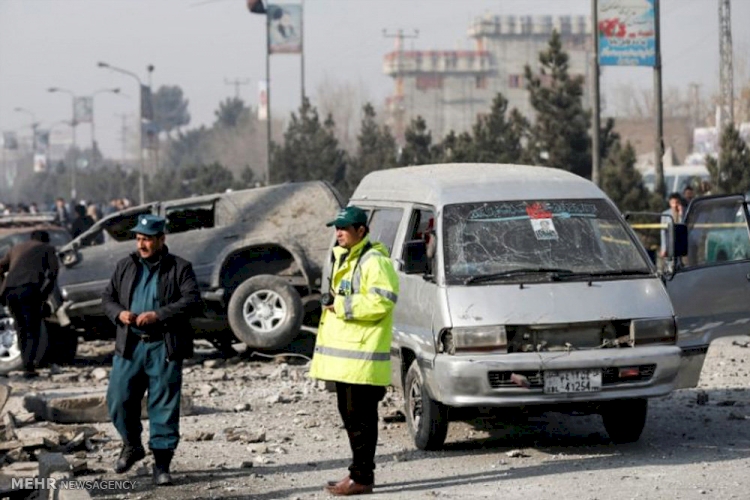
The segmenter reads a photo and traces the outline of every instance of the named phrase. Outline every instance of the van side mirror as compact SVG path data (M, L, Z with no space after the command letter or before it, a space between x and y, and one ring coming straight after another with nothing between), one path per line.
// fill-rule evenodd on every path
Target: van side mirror
M688 255L688 229L686 224L676 223L671 226L671 240L670 257L683 257Z
M428 262L426 241L421 240L414 240L405 242L402 255L403 265L403 272L406 274L424 274L428 272Z

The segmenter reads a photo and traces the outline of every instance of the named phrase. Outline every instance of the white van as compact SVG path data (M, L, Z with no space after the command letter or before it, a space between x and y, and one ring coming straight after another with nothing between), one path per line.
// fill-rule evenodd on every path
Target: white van
M388 246L400 280L400 292L395 310L391 354L394 385L403 389L408 428L418 449L434 449L443 446L450 420L463 418L469 409L502 417L519 408L526 414L547 411L600 414L610 438L618 443L638 440L646 422L647 398L667 395L675 388L696 386L709 343L717 336L736 334L748 329L750 301L746 301L750 261L717 264L698 254L696 263L663 280L614 203L592 182L558 169L514 165L444 164L375 171L363 179L349 202L368 211L371 238ZM688 225L693 225L698 238L706 223L721 230L745 203L743 197L697 199L687 214ZM684 256L688 244L685 226L680 225L668 250L673 257Z
M711 177L709 172L705 165L686 165L680 166L664 167L664 175L665 191L666 195L673 193L677 193L682 194L683 190L689 185L694 187L702 181L710 181ZM650 191L654 192L656 177L654 168L650 168L644 172L643 177L644 186Z

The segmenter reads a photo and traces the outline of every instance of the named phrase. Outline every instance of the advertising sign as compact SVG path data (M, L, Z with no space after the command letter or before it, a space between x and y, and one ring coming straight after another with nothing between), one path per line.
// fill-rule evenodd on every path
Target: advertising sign
M654 66L656 49L655 34L655 21L654 0L599 0L598 24L599 58L600 65L619 66Z

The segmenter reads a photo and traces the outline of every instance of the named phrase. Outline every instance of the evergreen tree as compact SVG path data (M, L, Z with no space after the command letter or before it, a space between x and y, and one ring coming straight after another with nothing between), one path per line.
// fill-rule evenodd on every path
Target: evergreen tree
M215 127L216 126L227 128L234 128L238 126L242 120L248 120L250 110L245 105L244 101L239 98L235 97L233 98L228 98L224 101L220 102L219 107L214 113L216 117Z
M364 116L362 120L360 133L358 139L357 157L351 161L347 170L347 185L349 194L354 190L364 176L373 171L397 167L397 144L388 127L379 125L376 121L376 112L371 104L367 103L363 109Z
M158 129L166 132L168 137L172 130L179 130L179 127L189 124L191 117L188 109L189 101L184 98L183 92L180 86L177 85L173 86L162 86L158 90L152 97L154 119L153 121L158 125Z
M305 98L297 113L292 113L290 123L285 132L283 145L272 144L272 156L270 174L272 184L288 181L328 180L338 187L342 187L345 172L346 154L340 147L334 133L335 126L331 115L322 123L316 108L311 105L309 99Z
M452 130L444 139L441 143L434 148L433 153L437 163L473 163L477 161L476 149L473 137L467 132L457 134Z
M750 189L750 149L740 136L738 130L730 123L722 132L720 144L719 162L711 156L706 156L706 165L711 175L713 185L716 193L747 193Z
M544 165L567 170L584 177L591 177L590 139L588 131L590 123L589 114L584 110L582 102L583 88L583 76L571 77L569 73L569 56L563 49L559 34L555 30L549 42L548 48L539 54L540 68L538 74L534 74L528 65L525 69L525 76L531 105L535 111L535 124L531 127L528 147L531 159L535 164Z
M419 116L412 120L405 130L405 144L401 152L399 163L402 166L420 165L432 163L433 159L433 153L432 136L423 117Z
M473 128L474 161L484 163L518 163L522 156L523 150L521 142L528 124L525 119L514 109L510 117L506 118L508 103L507 99L499 92L493 100L490 114L478 117L477 121Z
M657 194L655 207L653 196L644 186L642 176L635 167L637 161L635 150L629 142L623 147L619 140L610 145L609 153L601 172L601 187L622 212L629 211L640 211L659 210L661 202Z

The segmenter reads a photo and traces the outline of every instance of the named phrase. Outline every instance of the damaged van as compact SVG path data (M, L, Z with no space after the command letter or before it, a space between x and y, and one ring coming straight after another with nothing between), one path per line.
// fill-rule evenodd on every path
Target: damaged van
M632 442L639 438L646 420L648 398L668 395L676 386L681 360L674 310L663 281L637 238L616 207L599 188L588 180L558 169L512 165L446 164L393 169L371 173L363 179L349 202L368 210L371 238L388 246L400 277L400 293L394 314L392 353L393 384L403 389L408 427L418 449L438 449L444 444L450 419L461 418L469 408L501 418L513 409L527 413L551 411L600 415L613 442ZM670 250L679 255L688 242L684 233L677 230Z

